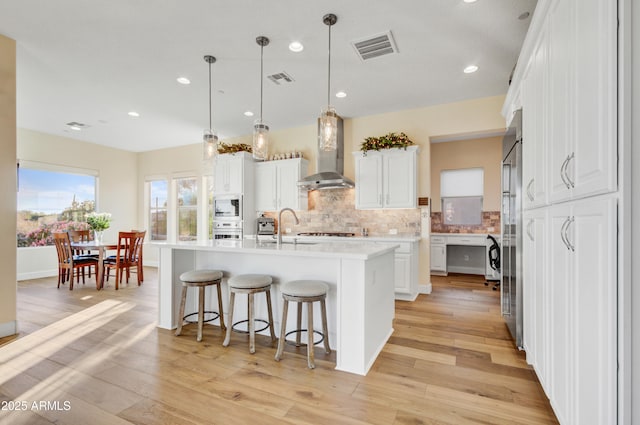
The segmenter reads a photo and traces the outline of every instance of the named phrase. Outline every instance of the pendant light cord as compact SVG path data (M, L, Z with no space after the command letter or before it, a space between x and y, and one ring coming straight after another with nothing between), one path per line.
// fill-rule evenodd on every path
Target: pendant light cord
M264 122L263 121L262 117L263 111L263 51L264 47L265 46L261 45L261 58L260 79L260 123Z
M330 104L331 78L331 29L332 25L329 25L328 50L328 78L327 99L327 105L329 108Z
M211 72L211 62L209 62L209 130L213 129L212 128L212 93Z

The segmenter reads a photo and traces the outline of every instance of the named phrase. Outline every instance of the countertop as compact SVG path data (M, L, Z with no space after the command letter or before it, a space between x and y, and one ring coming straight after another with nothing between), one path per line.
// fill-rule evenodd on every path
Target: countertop
M345 237L335 236L316 236L298 235L290 233L282 236L283 240L292 241L295 239L299 241L309 241L330 242L387 242L392 243L396 242L398 243L417 242L421 240L420 236L393 235L377 236L366 236L368 237L360 236ZM245 239L255 239L255 235L245 235ZM267 236L260 236L261 240L269 237Z
M333 241L337 238L332 237L330 242L315 243L310 240L300 240L296 243L285 238L283 244L279 245L273 242L263 241L256 242L255 239L229 240L231 239L215 240L203 243L197 242L164 243L160 242L153 242L152 245L161 248L165 248L208 251L217 252L245 253L263 255L334 258L344 258L365 260L376 257L395 250L400 245L370 243L358 241L352 242Z

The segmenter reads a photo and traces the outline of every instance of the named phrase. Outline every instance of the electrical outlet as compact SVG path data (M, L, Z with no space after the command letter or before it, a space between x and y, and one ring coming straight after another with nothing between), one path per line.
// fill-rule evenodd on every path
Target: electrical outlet
M469 261L469 255L464 255L464 261Z
M390 229L389 232L389 234L393 235L397 235L397 229Z
M291 234L291 228L285 228L285 233L289 234L290 232Z
M493 232L495 231L495 227L488 227L487 230L489 232Z

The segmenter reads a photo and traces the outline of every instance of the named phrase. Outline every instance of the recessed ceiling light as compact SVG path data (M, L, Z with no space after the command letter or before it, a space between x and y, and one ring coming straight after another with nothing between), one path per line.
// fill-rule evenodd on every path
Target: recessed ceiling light
M464 68L463 72L469 74L469 73L473 73L477 71L478 70L478 66L474 65L470 65L465 68Z
M72 121L65 124L69 127L69 128L75 131L81 131L83 128L88 127L84 124L79 122Z
M246 111L245 110L244 115L248 117L251 117L255 114L251 111Z
M303 51L304 47L299 41L294 41L289 44L289 50L297 53Z
M524 20L527 19L530 15L531 14L527 11L528 12L524 12L518 16L519 21L520 20Z
M335 96L338 98L345 98L347 96L346 92L342 91L340 91L335 94Z
M477 1L478 0L464 0L465 3L473 3Z
M70 129L77 131L81 131L82 129L81 127L74 125L69 126Z
M184 77L178 77L177 80L177 82L184 85L188 85L190 84L190 80L188 78Z
M140 116L139 113L138 113L134 111L130 111L129 113L128 111L128 115L132 117L138 117Z

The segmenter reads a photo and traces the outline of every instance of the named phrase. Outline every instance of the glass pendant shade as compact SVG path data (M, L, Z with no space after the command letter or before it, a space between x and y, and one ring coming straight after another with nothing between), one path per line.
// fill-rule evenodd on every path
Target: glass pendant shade
M318 146L321 151L333 151L337 149L337 138L338 128L337 115L334 108L328 105L327 108L322 110L320 118L320 130L318 134Z
M261 122L259 122L254 125L253 142L252 148L253 158L256 160L264 161L268 159L269 137L269 127Z
M213 130L209 129L205 129L203 133L203 157L205 161L209 161L214 159L217 155L218 141L218 137Z

